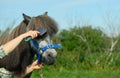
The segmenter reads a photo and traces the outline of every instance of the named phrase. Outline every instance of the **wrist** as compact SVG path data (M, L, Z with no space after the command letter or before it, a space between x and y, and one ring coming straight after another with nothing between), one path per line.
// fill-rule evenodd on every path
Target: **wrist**
M29 66L28 66L26 70L26 74L27 74L33 71L34 70L31 65Z
M26 38L25 34L21 34L20 36L22 39Z

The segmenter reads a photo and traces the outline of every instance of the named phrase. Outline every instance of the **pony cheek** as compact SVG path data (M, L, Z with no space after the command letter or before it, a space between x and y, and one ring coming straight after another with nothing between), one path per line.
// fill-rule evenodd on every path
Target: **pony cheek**
M57 55L56 51L52 51L52 53L50 49L50 51L48 50L44 52L42 56L42 62L47 65L51 65L54 64L56 59Z

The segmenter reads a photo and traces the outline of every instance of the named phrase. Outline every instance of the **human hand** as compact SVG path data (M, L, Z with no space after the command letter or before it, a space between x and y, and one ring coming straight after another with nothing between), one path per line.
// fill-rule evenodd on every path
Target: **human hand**
M39 65L37 60L35 61L31 64L32 65L27 66L25 74L26 75L33 71L33 70L40 69L44 66L43 65L42 63L40 64Z
M40 32L33 30L35 31L31 30L27 32L23 34L22 33L23 38L25 38L31 36L32 38L36 38L38 35L39 33L40 35Z
M39 65L37 60L33 62L31 66L32 69L34 70L39 69L43 67L43 64L42 63L40 64Z

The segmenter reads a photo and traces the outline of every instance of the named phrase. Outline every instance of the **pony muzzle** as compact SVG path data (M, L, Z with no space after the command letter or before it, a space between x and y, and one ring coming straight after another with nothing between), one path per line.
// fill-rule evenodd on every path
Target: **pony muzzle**
M53 49L49 49L47 50L43 53L41 58L41 62L47 65L51 65L54 64L57 56L57 52Z

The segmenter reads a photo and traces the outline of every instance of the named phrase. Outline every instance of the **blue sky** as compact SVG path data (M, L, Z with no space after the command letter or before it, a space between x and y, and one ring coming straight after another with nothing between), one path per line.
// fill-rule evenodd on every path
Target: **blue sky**
M60 29L63 29L72 27L72 25L82 25L89 24L94 26L95 27L99 26L101 27L105 27L104 17L107 17L108 13L109 14L112 16L120 16L120 0L0 0L0 29L3 29L10 25L14 22L15 22L14 27L20 23L23 20L22 13L24 13L30 16L36 16L41 14L45 12L46 11L48 11L48 15L52 17L58 22Z

